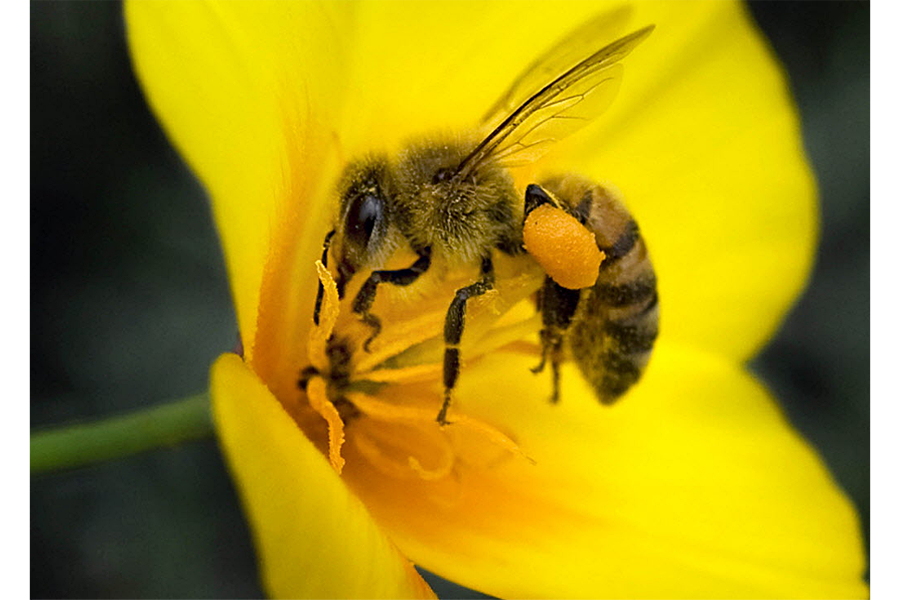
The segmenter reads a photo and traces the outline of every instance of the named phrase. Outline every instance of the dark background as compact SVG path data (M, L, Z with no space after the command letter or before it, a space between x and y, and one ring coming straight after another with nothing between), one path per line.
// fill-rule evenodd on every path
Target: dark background
M236 331L222 259L204 195L155 122L137 86L127 56L119 3L31 3L31 428L107 416L202 391L212 359L234 345ZM811 284L768 349L751 364L780 397L792 421L816 446L858 506L868 536L869 494L869 4L860 2L769 2L752 5L752 11L787 69L802 114L806 144L820 184L823 216L818 262ZM243 597L260 595L249 533L213 439L76 471L31 478L31 588L33 597ZM474 594L439 581L435 587L443 597Z

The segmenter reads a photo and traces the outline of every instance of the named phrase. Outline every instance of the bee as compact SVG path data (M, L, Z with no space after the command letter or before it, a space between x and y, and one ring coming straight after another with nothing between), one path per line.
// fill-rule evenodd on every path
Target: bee
M537 159L557 141L590 122L608 107L619 88L622 72L621 61L652 32L652 24L596 50L596 38L627 15L620 11L596 17L564 38L530 66L486 114L478 142L421 143L409 146L394 159L378 155L347 164L338 184L339 205L334 229L327 234L321 260L326 263L330 248L335 258L337 291L342 299L349 281L362 270L370 273L352 299L352 312L371 329L363 350L381 333L381 320L371 311L379 285L411 286L435 264L478 267L479 278L455 291L444 320L443 402L436 420L443 426L460 371L460 341L465 328L466 302L491 290L495 282L493 252L516 255L531 251L540 264L542 256L524 244L524 234L534 229L529 223L534 213L551 211L576 220L605 258L594 275L576 289L563 286L549 270L535 303L542 316L541 363L533 371L540 372L549 361L553 375L553 402L559 399L559 371L567 348L603 403L613 402L638 379L649 357L657 333L658 311L655 275L637 225L623 205L605 188L569 175L529 185L523 199L516 190L509 169ZM406 268L385 269L386 262L400 249L413 251L417 257ZM313 317L317 324L324 291L320 282ZM305 371L300 384L311 375Z

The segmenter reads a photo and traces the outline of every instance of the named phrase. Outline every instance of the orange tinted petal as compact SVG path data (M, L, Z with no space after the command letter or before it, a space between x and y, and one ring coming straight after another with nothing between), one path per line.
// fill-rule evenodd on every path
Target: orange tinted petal
M281 246L287 228L294 246L308 243L309 264L305 266L305 276L313 282L315 248L321 245L320 231L331 216L320 196L332 176L327 173L335 158L333 129L342 96L332 82L346 69L340 44L344 41L333 33L347 28L353 6L346 3L238 2L127 2L125 10L129 44L136 72L150 104L170 138L210 193L215 221L220 232L246 354L252 358L263 275L274 254L285 254Z
M424 567L453 580L500 597L759 598L865 597L862 539L855 512L818 457L789 426L763 386L739 368L709 354L666 345L659 348L643 381L613 407L601 407L573 368L564 370L560 404L550 405L550 376L530 374L535 358L497 353L469 365L460 378L456 400L459 411L506 431L534 463L506 453L479 464L471 461L440 482L361 475L353 481L371 510L405 552Z

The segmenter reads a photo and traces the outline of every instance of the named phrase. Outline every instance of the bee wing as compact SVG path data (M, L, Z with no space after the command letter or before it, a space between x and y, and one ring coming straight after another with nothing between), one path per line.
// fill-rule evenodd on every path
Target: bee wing
M651 25L628 35L599 50L544 86L510 114L460 163L456 176L465 178L486 159L500 160L507 166L526 164L541 156L551 145L591 122L609 106L618 90L623 70L619 62L650 34L655 26Z
M499 98L485 114L481 122L486 130L493 129L506 117L545 86L547 82L553 80L570 68L595 52L598 41L613 39L620 34L632 12L631 6L625 5L615 9L603 12L573 30L526 68L516 79L504 95Z
M618 91L624 70L620 64L615 64L577 80L568 88L538 105L523 120L507 124L508 132L497 137L491 149L484 151L481 161L488 156L509 167L527 164L539 158L555 143L589 123L608 108Z

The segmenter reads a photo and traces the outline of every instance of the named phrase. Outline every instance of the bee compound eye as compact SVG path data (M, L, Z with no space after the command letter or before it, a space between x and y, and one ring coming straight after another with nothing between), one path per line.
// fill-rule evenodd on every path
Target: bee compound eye
M383 216L384 208L383 200L377 195L371 193L367 193L359 196L354 200L347 214L346 235L361 246L367 245L376 227Z

